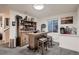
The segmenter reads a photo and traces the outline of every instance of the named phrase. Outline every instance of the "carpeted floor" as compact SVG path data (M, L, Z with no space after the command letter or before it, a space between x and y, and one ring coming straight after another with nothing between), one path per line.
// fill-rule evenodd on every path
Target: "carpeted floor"
M0 55L41 55L41 53L36 52L32 52L34 51L28 49L27 46L14 48L8 48L4 46L0 46ZM55 45L52 47L48 48L48 49L45 53L45 55L79 55L79 52L74 51L62 48L58 47L58 44L56 42Z

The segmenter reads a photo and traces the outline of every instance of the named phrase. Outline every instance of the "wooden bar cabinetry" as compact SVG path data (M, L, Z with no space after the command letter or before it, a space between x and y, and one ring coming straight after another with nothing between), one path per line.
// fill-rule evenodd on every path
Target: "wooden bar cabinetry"
M27 36L25 31L21 31L20 34L20 46L22 46L26 45L27 40Z

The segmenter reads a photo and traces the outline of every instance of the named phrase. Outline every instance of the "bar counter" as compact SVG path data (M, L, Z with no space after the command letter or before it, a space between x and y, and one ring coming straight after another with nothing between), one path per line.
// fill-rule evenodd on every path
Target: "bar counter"
M47 35L47 32L40 32L36 33L28 33L29 41L29 48L34 49L38 48L37 47L37 45L38 41L37 41L41 34L42 35Z

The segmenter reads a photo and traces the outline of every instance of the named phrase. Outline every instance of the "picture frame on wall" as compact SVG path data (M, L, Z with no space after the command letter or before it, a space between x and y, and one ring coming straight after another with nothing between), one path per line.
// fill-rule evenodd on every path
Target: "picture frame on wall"
M15 24L15 21L12 21L12 26L15 26L16 22Z
M41 32L45 32L46 24L41 24Z
M73 24L73 16L67 16L65 17L61 17L61 24Z

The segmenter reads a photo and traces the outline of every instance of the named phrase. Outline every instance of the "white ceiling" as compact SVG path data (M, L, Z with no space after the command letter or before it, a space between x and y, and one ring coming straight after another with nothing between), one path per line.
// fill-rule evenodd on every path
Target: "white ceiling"
M76 11L78 6L77 4L45 4L45 5L44 9L40 11L38 10L36 10L34 9L32 4L11 4L6 6L10 7L12 9L22 12L35 17L39 18L43 18L51 16L58 14L69 12Z

